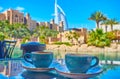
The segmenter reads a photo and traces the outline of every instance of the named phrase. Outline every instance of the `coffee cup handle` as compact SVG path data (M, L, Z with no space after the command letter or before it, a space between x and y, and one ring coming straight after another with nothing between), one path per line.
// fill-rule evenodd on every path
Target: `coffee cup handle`
M28 53L27 52L24 56L24 60L32 64L33 64L31 59L32 54ZM29 56L30 58L28 58Z
M98 65L99 64L99 60L98 57L93 57L92 61L94 58L96 62L94 63L96 64L91 65L90 68Z

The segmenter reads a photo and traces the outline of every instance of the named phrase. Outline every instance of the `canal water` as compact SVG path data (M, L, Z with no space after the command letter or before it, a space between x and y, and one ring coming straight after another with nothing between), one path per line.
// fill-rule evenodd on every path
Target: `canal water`
M100 65L102 66L103 70L103 72L99 75L97 77L91 78L89 79L120 79L120 52L72 52L58 51L51 51L54 53L54 57L58 59L64 59L65 54L68 53L73 53L82 54L86 54L93 55L98 57L100 61Z

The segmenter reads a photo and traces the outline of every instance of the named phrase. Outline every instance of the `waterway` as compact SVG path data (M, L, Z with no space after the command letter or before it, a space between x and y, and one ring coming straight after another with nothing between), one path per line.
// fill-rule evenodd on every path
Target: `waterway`
M98 57L100 61L100 63L99 63L102 67L103 68L103 72L99 75L97 77L91 78L89 79L120 79L120 52L72 52L58 51L51 51L54 53L54 57L58 59L64 59L65 54L67 53L71 53L86 54L93 55Z

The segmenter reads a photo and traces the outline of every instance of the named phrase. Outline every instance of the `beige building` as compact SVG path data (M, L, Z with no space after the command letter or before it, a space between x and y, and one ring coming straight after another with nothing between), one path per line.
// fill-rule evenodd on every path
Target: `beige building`
M63 32L64 30L64 25L62 20L59 25L59 29L58 27L59 31L59 32Z
M104 32L110 32L111 30L111 26L110 25L104 26L106 25L100 25L100 28L103 29ZM115 24L117 25L113 25L113 30L120 30L120 24Z
M67 30L58 34L59 41L64 42L71 42L69 43L73 42L71 43L75 44L79 42L81 44L86 43L87 35L87 29L83 28L80 29L74 28L70 30ZM72 41L67 38L66 35L67 33L68 35L70 31L73 32L75 32L80 35L80 36L77 41L74 39Z
M0 20L5 20L6 18L4 14L2 12L0 15Z
M37 24L37 22L31 19L30 14L28 12L25 17L25 25L26 23L30 31L31 30L32 30L36 28Z
M64 30L64 26L62 21L60 24L60 25L55 24L54 20L53 19L49 22L39 22L39 26L45 26L49 28L50 29L55 30L59 32L63 32Z
M8 9L8 10L4 12L5 18L6 16L5 20L9 20L10 24L17 23L24 23L24 14L19 12L20 11L16 10Z
M64 27L63 22L59 22L61 23L59 25L55 24L54 20L53 19L49 22L40 22L38 23L34 20L32 20L29 13L28 12L24 18L24 14L21 12L20 12L17 10L7 9L9 10L4 11L6 12L0 13L0 20L7 20L11 23L9 24L17 23L21 23L26 24L29 30L32 30L36 28L36 26L39 26L37 25L41 26L45 26L53 30L60 31L58 32L63 32L64 31Z
M30 14L29 16L28 12L24 18L24 14L21 12L20 12L17 10L7 9L9 10L7 10L4 12L0 14L0 20L7 20L11 23L9 24L18 23L27 24L27 25L30 30L34 30L32 29L36 28L37 24L37 22L31 19Z

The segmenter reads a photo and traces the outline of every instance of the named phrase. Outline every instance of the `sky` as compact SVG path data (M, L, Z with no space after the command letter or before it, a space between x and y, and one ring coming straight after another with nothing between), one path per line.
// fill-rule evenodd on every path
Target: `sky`
M96 25L94 21L88 20L88 19L91 15L93 13L97 11L101 11L103 14L109 18L116 18L119 22L120 20L120 0L58 0L58 5L63 9L65 13L67 18L68 26L70 28L86 28L90 30L90 29L94 29ZM0 13L5 11L6 10L10 8L14 9L19 10L19 11L24 13L24 15L27 13L29 13L33 21L34 20L35 20L39 22L49 21L54 18L53 13L54 15L54 2L56 1L52 0L0 0Z

